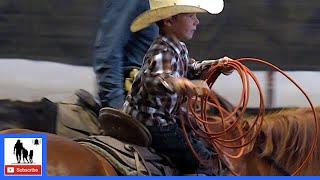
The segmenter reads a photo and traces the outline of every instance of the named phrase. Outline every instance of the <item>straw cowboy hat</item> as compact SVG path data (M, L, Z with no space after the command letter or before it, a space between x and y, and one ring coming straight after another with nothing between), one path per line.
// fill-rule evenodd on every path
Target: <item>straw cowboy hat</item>
M223 10L224 4L223 0L149 0L150 6L150 10L146 11L137 17L133 22L130 28L132 32L136 32L143 29L160 20L165 19L178 14L183 13L200 13L207 12L211 14L218 14Z

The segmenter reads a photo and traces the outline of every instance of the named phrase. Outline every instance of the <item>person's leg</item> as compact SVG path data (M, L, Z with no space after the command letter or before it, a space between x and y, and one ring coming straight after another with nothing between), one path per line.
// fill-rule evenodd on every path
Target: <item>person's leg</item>
M214 154L213 150L209 148L206 144L195 135L195 133L191 132L189 134L189 139L191 144L195 151L201 159L202 160L203 160L207 163L203 164L199 164L196 171L197 174L214 175L216 175L214 171Z
M198 162L197 161L194 157L190 149L184 140L184 135L182 130L175 124L163 127L147 127L152 135L152 147L157 151L169 157L170 160L175 164L179 171L183 174L191 174L195 173L197 167Z
M149 27L137 32L132 34L129 39L127 44L125 47L125 51L124 72L129 73L132 69L136 68L140 68L142 64L143 58L150 46L154 40L159 34L158 27L154 24ZM136 1L137 6L136 7L135 12L132 12L133 17L136 17L143 12L149 9L149 5L148 0L133 0L131 1ZM133 18L132 21L134 20Z
M135 79L136 78L130 78L130 75L134 74L136 72L140 69L142 64L143 58L150 46L159 33L158 31L158 27L154 24L149 27L137 32L132 34L129 39L128 42L124 48L125 48L124 53L124 57L123 72L125 77L125 81L124 88L126 92L124 93L130 93L131 88L132 84ZM136 2L137 5L134 13L132 11L133 17L137 17L140 13L145 11L149 9L149 5L148 0L131 0ZM132 21L134 20L133 18Z
M94 48L94 62L93 66L97 77L99 96L102 106L109 106L114 108L118 108L123 96L122 82L123 80L122 68L123 64L123 48L126 44L127 40L130 35L126 29L128 28L127 23L127 13L122 13L126 11L126 4L131 1L123 0L119 0L115 1L111 0L105 0L104 7L104 12L101 19L101 23L96 36L96 40Z
M20 163L21 159L21 154L17 153L16 154L17 162Z
M199 164L198 160L194 156L190 148L187 144L183 130L176 125L171 125L164 127L147 127L152 135L152 146L153 148L169 157L172 161L183 174L192 174L196 173L198 174L215 175L212 168L213 158L213 151L207 147L199 138L197 138L193 132L189 132L188 135L191 144L193 148L198 155L202 160L206 160L209 164L204 165ZM208 166L205 165L211 164Z
M135 46L127 46L127 44L132 35L130 31L130 26L135 17L147 9L148 0L119 0L115 1L111 0L106 0L105 3L104 12L99 30L98 29L94 50L94 69L97 77L99 96L103 107L108 106L115 108L120 108L124 101L124 91L123 87L124 83L124 63L129 60L126 56L135 58L135 54L138 50L130 50ZM127 55L126 55L125 51L133 51ZM140 5L144 3L144 7Z

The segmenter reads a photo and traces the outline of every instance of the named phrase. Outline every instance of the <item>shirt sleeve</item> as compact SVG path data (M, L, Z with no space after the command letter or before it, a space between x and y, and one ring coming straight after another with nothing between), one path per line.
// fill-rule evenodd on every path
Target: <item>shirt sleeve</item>
M201 75L202 71L200 67L201 66L201 62L199 62L192 58L189 58L188 68L188 72L187 75L188 79L199 79Z
M176 60L176 58L173 52L167 49L163 49L165 50L159 50L151 55L147 56L146 58L148 65L148 66L144 72L145 76L144 75L145 79L143 80L143 84L146 88L145 89L151 93L155 93L164 92L174 93L174 89L171 84L170 81L171 77L175 77L173 75L172 68L173 64Z

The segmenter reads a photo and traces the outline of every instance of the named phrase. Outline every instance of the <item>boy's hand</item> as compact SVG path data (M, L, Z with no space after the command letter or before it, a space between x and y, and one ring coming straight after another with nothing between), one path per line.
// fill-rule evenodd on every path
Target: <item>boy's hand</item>
M202 62L197 65L196 69L200 69L203 70L207 69L213 65L215 65L219 63L219 60L203 60Z
M210 89L208 85L205 81L201 80L192 80L191 82L196 86L195 91L196 89L196 94L200 96L204 95L206 92L210 91Z
M209 90L209 88L206 82L200 80L194 81L193 82L185 78L175 78L175 81L173 82L173 86L176 91L180 93L182 93L188 95L198 95L200 96L205 94L205 92Z
M234 60L226 56L225 57L215 60L203 60L200 64L199 62L198 68L202 68L200 69L205 70L210 67L210 66L219 64L224 65L222 71L223 74L228 75L232 73L233 71L233 69L225 64L229 63L227 62L232 60Z
M230 75L234 70L233 68L227 65L228 61L232 61L233 59L230 58L226 56L222 58L221 57L218 61L220 62L218 63L223 65L222 72L224 75Z

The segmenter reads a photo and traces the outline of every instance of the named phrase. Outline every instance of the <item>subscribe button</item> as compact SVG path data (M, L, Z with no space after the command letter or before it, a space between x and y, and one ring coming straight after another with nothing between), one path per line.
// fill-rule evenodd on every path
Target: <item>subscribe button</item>
M5 175L41 175L41 165L6 165L5 168Z

